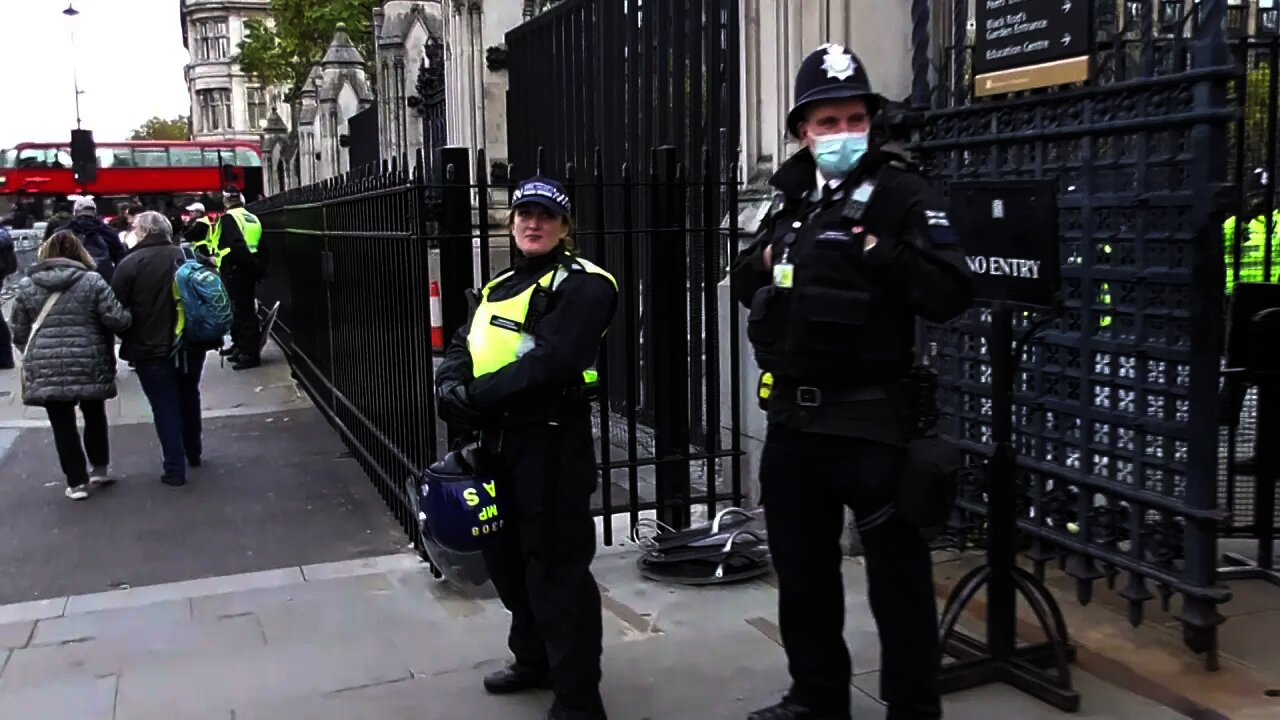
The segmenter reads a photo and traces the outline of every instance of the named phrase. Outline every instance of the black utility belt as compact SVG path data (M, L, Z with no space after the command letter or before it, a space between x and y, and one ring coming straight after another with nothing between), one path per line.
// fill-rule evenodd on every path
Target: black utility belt
M791 379L775 378L770 399L789 400L802 407L814 407L833 404L889 399L892 392L900 391L903 380L891 380L855 385L816 384Z

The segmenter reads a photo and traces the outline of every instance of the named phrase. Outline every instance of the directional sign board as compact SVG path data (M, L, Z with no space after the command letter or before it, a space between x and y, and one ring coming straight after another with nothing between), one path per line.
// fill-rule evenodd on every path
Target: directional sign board
M976 29L973 65L975 95L979 97L1084 81L1088 80L1091 62L1092 34L1090 0L976 0Z

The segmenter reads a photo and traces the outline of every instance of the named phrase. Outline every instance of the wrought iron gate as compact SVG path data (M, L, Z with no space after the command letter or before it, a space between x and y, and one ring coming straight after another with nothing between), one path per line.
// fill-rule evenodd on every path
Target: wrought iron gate
M509 32L508 142L512 174L519 179L542 169L555 175L574 167L580 178L599 173L604 183L621 183L625 171L632 180L655 182L662 171L652 148L671 146L682 175L691 185L681 204L688 214L681 220L688 235L688 362L681 374L691 381L685 402L691 415L692 441L702 446L718 418L706 409L719 400L709 386L718 381L702 369L719 351L715 335L698 331L712 328L716 287L726 271L730 248L690 229L711 227L737 212L726 188L736 180L739 122L739 0L646 0L642 4L609 0L565 0ZM635 261L638 285L647 287L655 277L641 236L631 259L625 258L621 235L586 237L584 247L611 268ZM642 342L637 355L646 380L636 398L628 398L623 387L612 388L614 408L637 408L643 424L652 424L659 405L666 400L649 392L655 381L651 347ZM621 193L584 193L577 205L580 220L620 216L625 210ZM624 298L620 312L638 313L641 327L657 318L676 321L652 308L630 306L631 298ZM629 361L624 348L617 343L609 348L609 360L617 366ZM629 211L641 218L653 214L642 195ZM707 203L693 188L705 187Z
M1231 596L1216 580L1216 538L1225 514L1218 508L1218 398L1224 277L1222 223L1229 211L1228 125L1234 115L1227 89L1235 72L1224 33L1227 0L1203 0L1194 6L1195 21L1154 2L1095 1L1095 69L1088 86L971 101L966 2L943 3L955 32L941 62L932 68L918 48L929 19L917 12L916 101L924 109L913 146L924 168L939 182L978 179L1047 178L1058 180L1063 288L1060 314L1021 317L1024 339L1014 401L1015 444L1019 457L1019 528L1030 541L1027 556L1042 579L1048 564L1056 561L1076 582L1079 601L1087 604L1099 579L1128 601L1131 623L1140 624L1147 601L1159 598L1166 610L1178 594L1186 644L1215 662L1218 606ZM958 322L924 332L944 384L945 431L964 445L974 470L963 491L964 530L980 531L988 500L977 469L989 461L992 418L986 310L975 310Z

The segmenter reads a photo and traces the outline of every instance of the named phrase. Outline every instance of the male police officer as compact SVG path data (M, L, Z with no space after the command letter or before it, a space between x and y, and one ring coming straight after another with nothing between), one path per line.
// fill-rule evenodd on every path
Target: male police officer
M223 194L227 210L220 218L210 237L211 245L217 249L216 260L233 307L232 348L224 353L231 356L233 370L243 370L260 366L260 330L255 297L257 283L266 275L266 259L260 252L262 228L258 218L243 207L243 198L232 188Z
M188 243L199 253L207 257L217 257L217 247L213 237L214 226L207 214L204 204L200 202L194 202L185 208L190 214L190 221L189 226L183 233L183 240Z
M779 583L780 625L793 685L781 703L750 714L750 720L832 720L849 718L851 662L842 635L844 616L840 539L844 505L853 509L865 550L871 608L879 628L883 658L881 692L891 720L941 717L938 678L940 655L929 549L922 533L894 510L911 418L906 381L912 365L916 316L942 323L971 306L971 279L945 204L913 166L901 156L867 144L871 122L882 103L859 59L841 45L825 45L809 55L798 70L794 105L787 118L788 130L805 145L772 176L776 199L757 239L738 256L732 272L733 297L750 309L748 333L761 369L774 377L760 475L771 551Z
M1245 218L1229 217L1223 224L1226 299L1228 303L1228 324L1231 320L1230 304L1237 282L1244 283L1280 282L1280 208L1277 208L1268 173L1261 167L1253 172L1246 198L1247 214ZM1238 428L1249 386L1233 378L1220 393L1221 412L1220 425ZM1236 360L1244 353L1248 333L1228 332L1227 367L1236 367ZM1232 467L1235 472L1252 473L1257 471L1257 448L1250 456L1238 458ZM1266 276L1266 258L1269 248L1272 255L1271 278ZM1240 245L1238 262L1235 254L1237 232L1244 240Z

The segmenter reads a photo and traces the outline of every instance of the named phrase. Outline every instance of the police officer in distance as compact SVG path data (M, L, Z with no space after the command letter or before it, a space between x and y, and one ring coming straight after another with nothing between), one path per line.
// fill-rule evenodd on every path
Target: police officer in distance
M242 196L233 187L223 193L227 209L214 227L208 241L216 251L216 261L233 307L232 346L219 352L231 358L233 370L239 371L260 366L261 335L256 303L256 286L266 275L266 257L261 245L262 227L257 217L245 209Z
M207 257L213 257L217 255L217 248L212 239L214 225L208 216L204 203L196 201L185 207L190 215L189 227L182 233L183 241L188 243L199 253Z
M1247 214L1244 218L1230 217L1223 224L1227 326L1231 324L1231 302L1237 282L1237 264L1240 283L1280 282L1280 208L1276 208L1276 197L1272 191L1269 173L1263 168L1256 168L1252 174L1246 196ZM1237 378L1231 378L1220 392L1221 411L1219 425L1238 429L1249 385ZM1227 367L1239 367L1248 333L1228 331L1227 336L1226 359ZM1257 447L1248 457L1238 457L1232 468L1237 473L1255 473L1257 469ZM1272 277L1267 279L1265 262L1269 246L1272 254ZM1244 241L1240 244L1238 264L1236 257L1237 228Z
M882 653L881 695L888 705L888 720L936 719L941 716L938 679L940 652L929 548L920 530L894 509L912 423L907 381L912 365L916 317L942 323L972 306L971 280L957 234L951 228L946 204L908 159L869 143L871 121L882 105L859 58L840 45L825 45L807 56L797 73L795 103L787 118L788 130L805 145L774 174L775 202L757 237L736 259L731 278L733 297L749 309L748 334L760 368L774 377L767 405L768 429L759 472L770 546L779 584L779 619L793 685L780 703L751 714L749 720L842 720L850 717L851 662L842 635L844 612L840 539L845 504L853 510L865 549L870 601L880 634Z
M506 521L497 546L484 552L487 569L505 607L513 614L508 643L515 663L483 679L486 691L499 694L550 687L556 696L547 718L554 720L603 720L606 716L599 692L602 646L601 598L589 567L597 545L589 501L598 483L591 424L589 387L594 381L594 362L617 305L617 283L609 273L571 252L570 202L562 187L552 180L533 177L514 191L509 227L521 256L484 287L472 320L455 335L436 377L440 417L455 429L480 430L482 447L494 457Z

